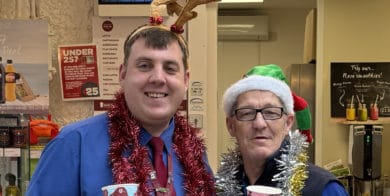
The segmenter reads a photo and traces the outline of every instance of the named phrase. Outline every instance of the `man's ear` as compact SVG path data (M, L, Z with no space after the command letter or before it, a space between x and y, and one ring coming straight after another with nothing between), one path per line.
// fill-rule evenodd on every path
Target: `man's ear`
M188 89L190 77L190 75L189 71L186 71L184 76L185 88L186 92Z
M127 68L125 65L121 64L119 70L119 82L120 82L125 79L127 70L126 68Z
M226 117L226 126L228 131L230 135L230 136L235 137L235 133L234 122L233 123L234 119L231 117Z
M286 118L285 125L285 129L288 133L289 130L291 130L295 120L295 116L290 114L288 114Z

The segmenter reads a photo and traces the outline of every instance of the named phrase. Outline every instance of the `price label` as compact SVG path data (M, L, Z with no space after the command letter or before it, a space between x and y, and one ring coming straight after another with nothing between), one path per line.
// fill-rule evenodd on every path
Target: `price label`
M38 150L34 149L35 150L30 150L30 158L37 159L39 159L42 153L42 150Z
M95 83L87 82L89 83L85 83L81 88L82 92L82 96L85 97L94 97L99 96L99 88L97 84Z

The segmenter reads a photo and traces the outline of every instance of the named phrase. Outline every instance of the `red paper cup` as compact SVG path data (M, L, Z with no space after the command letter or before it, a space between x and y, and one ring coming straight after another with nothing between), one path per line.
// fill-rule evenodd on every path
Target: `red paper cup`
M256 185L251 185L246 187L248 196L280 196L282 192L282 190L278 188L268 186Z

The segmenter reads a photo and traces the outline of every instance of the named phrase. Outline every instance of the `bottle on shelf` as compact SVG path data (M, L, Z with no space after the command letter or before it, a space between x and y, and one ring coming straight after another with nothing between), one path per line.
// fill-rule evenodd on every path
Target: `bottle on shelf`
M359 104L358 113L358 120L361 121L367 121L367 116L368 118L366 104L362 103L363 104Z
M20 196L20 191L18 187L16 185L16 176L14 174L8 173L6 175L6 179L9 183L10 184L6 187L5 192L5 196Z
M11 138L10 131L9 127L0 127L0 148L5 148L10 146L11 144Z
M7 59L7 63L5 67L5 71L6 75L5 80L5 93L6 101L15 101L16 99L16 72L13 63L13 61L9 59L8 61Z
M356 114L356 110L354 104L352 103L348 104L347 103L346 114L346 120L350 121L354 121L355 119Z
M0 55L0 104L3 103L5 103L6 100L5 95L5 70L4 66L2 62L2 58Z
M12 138L13 138L12 142L12 146L19 148L23 148L27 147L28 141L27 142L28 137L29 121L22 112L19 116L20 116L20 127L18 127L12 130Z
M373 120L378 120L379 114L378 108L376 103L374 103L370 105L370 119Z

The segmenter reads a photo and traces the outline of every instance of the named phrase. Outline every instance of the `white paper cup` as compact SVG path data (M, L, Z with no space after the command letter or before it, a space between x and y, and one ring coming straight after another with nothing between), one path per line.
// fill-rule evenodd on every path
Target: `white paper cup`
M114 185L110 185L102 187L103 196L135 196L137 192L139 184L116 184Z
M281 189L268 186L256 185L251 185L246 187L248 196L280 196L282 192L282 190Z

